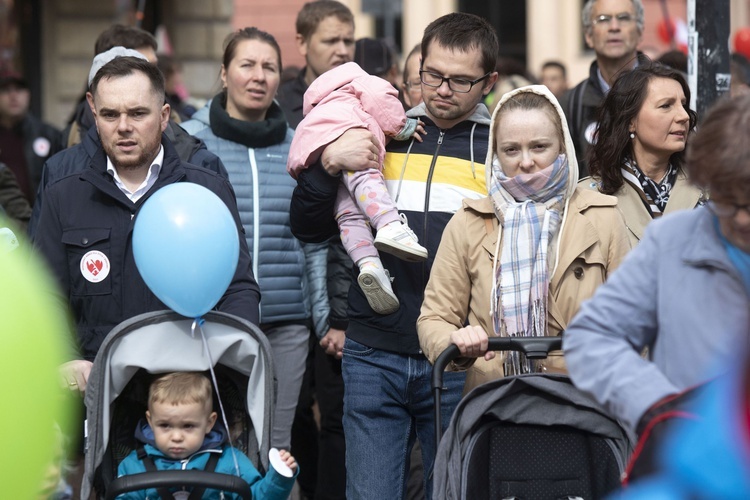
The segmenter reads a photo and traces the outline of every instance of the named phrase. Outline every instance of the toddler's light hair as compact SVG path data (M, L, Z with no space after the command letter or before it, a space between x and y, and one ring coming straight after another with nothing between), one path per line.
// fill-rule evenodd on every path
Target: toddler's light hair
M210 412L213 406L212 401L212 389L210 381L203 373L197 372L172 372L159 377L152 382L149 389L148 407L151 409L154 403L164 403L174 405L190 403L200 403Z

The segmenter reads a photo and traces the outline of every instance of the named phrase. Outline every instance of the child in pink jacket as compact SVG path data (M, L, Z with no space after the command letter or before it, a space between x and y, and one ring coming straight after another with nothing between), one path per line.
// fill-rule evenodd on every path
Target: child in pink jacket
M324 73L311 84L304 96L303 113L305 117L297 127L289 152L287 168L292 177L318 160L320 150L348 129L364 127L376 136L380 145L379 164L383 165L386 137L405 140L413 136L420 140L421 126L417 120L406 117L395 88L384 79L367 74L355 63L346 63ZM381 169L369 168L357 171L343 171L335 206L335 216L339 226L342 242L352 260L360 268L358 282L373 310L381 314L390 314L398 309L399 303L391 287L390 278L379 257L378 249L408 261L421 261L427 258L427 250L419 244L416 236L399 213L386 188ZM373 239L371 227L376 228L377 234Z

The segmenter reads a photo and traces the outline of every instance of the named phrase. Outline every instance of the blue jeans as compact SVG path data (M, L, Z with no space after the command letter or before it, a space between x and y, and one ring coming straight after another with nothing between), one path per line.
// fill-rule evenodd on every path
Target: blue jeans
M422 449L426 499L431 499L431 477L436 450L434 435L434 408L431 390L431 376L432 366L424 355L404 355L371 348L347 338L343 349L342 371L344 382L344 414L343 421L346 443L347 499L403 499L408 476L410 451L418 437ZM445 373L442 403L442 422L444 431L462 394L465 373Z

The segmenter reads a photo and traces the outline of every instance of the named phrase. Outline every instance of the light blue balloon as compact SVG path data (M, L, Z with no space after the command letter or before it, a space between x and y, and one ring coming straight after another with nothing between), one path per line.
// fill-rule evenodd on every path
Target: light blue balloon
M193 318L200 317L213 308L226 291L235 273L239 255L239 238L236 223L224 202L207 188L194 183L180 182L159 189L142 206L136 218L133 235L133 249L136 266L147 285L155 295L171 309L182 315Z

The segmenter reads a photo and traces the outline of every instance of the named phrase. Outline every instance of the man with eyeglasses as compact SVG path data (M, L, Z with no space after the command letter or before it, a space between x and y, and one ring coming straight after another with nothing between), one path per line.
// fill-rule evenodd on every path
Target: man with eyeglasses
M570 90L561 101L573 140L579 165L579 176L583 178L589 175L585 160L586 153L590 145L594 143L597 128L596 113L599 105L617 76L623 71L631 70L639 64L648 62L647 57L636 50L641 40L644 26L644 11L642 0L587 0L582 11L582 19L585 39L588 47L594 50L596 57L590 67L589 77Z
M422 41L420 74L423 102L406 113L423 121L426 132L421 141L390 141L382 168L388 191L430 253L426 263L409 263L382 253L381 258L391 277L401 307L393 314L379 315L371 309L359 287L351 287L349 294L349 321L341 366L344 380L344 428L346 439L347 499L404 499L410 451L418 438L422 449L426 498L431 498L431 475L435 454L433 403L430 387L431 365L421 350L415 328L434 257L446 223L460 207L464 198L478 199L487 196L484 163L488 148L490 116L482 101L498 79L495 67L499 46L494 28L483 19L470 14L452 13L435 20L425 30ZM301 172L291 206L292 232L303 241L321 241L337 233L332 204L340 181L339 174L351 165L367 164L370 168L380 168L374 136L361 129L349 130L322 151L321 162ZM446 373L442 419L446 427L463 391L464 373Z

